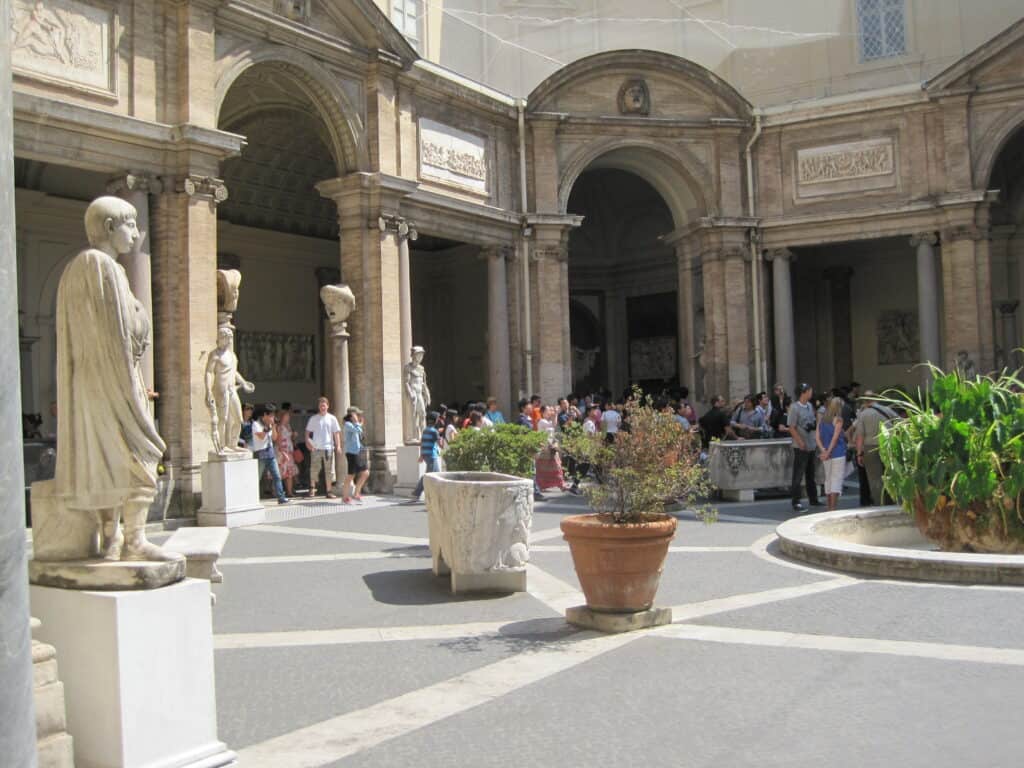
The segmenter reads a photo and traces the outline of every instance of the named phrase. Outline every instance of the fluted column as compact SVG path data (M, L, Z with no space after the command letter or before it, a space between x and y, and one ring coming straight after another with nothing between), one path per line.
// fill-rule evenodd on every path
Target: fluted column
M149 195L151 191L159 193L161 186L160 182L146 175L137 173L127 173L123 176L113 179L108 185L108 191L127 201L134 206L137 212L137 225L140 236L132 253L123 255L119 259L125 269L131 291L146 310L152 322L153 314L152 278ZM145 383L148 388L152 389L154 384L154 363L153 348L151 344L143 354L140 362Z
M789 249L778 249L767 252L766 257L773 265L773 318L776 379L791 392L796 390L796 348L791 273L790 263L795 260L795 256Z
M0 400L0 450L5 459L0 470L0 488L4 501L0 508L0 662L0 763L12 766L34 766L36 762L35 723L25 547L24 486L22 451L19 359L17 276L15 249L15 214L10 47L11 34L4 33L0 42L0 276L0 349L7 364L0 366L0 390L5 394ZM10 19L9 0L0 0L0 18Z
M508 255L508 248L491 248L481 252L486 259L488 268L488 393L497 398L500 406L504 413L512 413L511 405L509 340L508 293L506 263Z
M922 232L911 238L910 243L916 250L916 262L920 350L920 361L941 365L942 359L939 308L940 287L935 250L938 239L935 232ZM926 370L923 374L927 382L932 378Z

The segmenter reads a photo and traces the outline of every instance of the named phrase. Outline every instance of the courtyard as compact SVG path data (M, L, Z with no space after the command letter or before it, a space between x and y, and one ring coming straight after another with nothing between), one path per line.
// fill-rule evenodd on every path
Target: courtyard
M709 526L679 511L679 528L666 563L657 602L673 608L673 625L616 635L576 630L564 621L565 608L584 602L558 525L561 517L586 511L582 498L554 495L534 507L527 594L452 597L445 580L431 575L425 508L393 497L368 497L363 507L311 500L267 509L267 524L232 530L220 562L225 582L213 586L218 733L247 768L318 766L565 766L642 764L649 766L1014 766L1020 762L1019 705L1024 684L1024 621L1019 588L940 585L865 579L802 566L779 557L773 543L775 526L791 515L787 499L719 505L720 521ZM841 506L856 506L856 493L846 493Z

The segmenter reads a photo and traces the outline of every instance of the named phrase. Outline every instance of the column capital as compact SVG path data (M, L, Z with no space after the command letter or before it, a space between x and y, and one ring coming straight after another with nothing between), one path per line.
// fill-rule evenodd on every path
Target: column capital
M369 222L369 228L376 228L383 233L394 234L400 241L407 239L413 241L418 240L418 232L413 222L397 214L383 214L377 217L376 222Z
M766 250L764 254L765 260L771 262L775 261L786 262L797 262L797 255L791 250L787 248L778 248L774 249Z
M172 191L179 194L183 194L189 197L206 198L214 205L228 200L228 190L222 179L194 174L174 177L160 177L161 188L160 192Z
M1006 301L998 303L998 309L1001 315L1006 316L1013 315L1016 311L1019 305L1020 301Z
M504 262L513 260L515 253L515 249L510 246L485 246L480 248L479 253L479 258L486 261L491 261Z
M107 184L108 193L120 196L133 192L159 194L163 188L162 182L155 176L142 172L128 171L122 175L116 176L109 180Z
M911 247L916 247L923 245L935 246L938 242L938 234L934 231L924 231L912 235L909 241Z

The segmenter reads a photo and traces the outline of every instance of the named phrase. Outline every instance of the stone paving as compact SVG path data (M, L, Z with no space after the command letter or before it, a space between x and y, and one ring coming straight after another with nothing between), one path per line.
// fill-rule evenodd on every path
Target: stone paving
M219 732L246 768L452 766L717 766L998 768L1022 765L1021 710L1024 699L1024 589L866 580L806 567L779 558L772 542L774 526L790 514L788 500L719 505L720 522L708 527L684 511L666 566L657 604L674 607L675 624L620 636L578 631L564 623L563 610L583 601L558 524L563 515L585 511L581 498L553 496L536 507L528 594L456 598L430 570L425 509L393 499L371 499L363 506L307 501L268 510L268 524L232 531L220 563L226 581L213 587Z

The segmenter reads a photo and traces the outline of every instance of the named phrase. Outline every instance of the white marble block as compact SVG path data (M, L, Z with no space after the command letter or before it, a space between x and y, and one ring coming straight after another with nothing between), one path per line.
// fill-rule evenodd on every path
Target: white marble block
M224 456L211 453L201 467L202 485L202 505L197 514L197 521L200 526L223 526L229 528L259 524L265 522L265 511L259 499L258 462L255 458Z
M533 481L502 474L478 472L440 472L425 475L425 487L430 546L435 575L450 575L452 592L485 591L526 591L526 564L529 559L529 537L533 508Z
M395 487L396 493L410 493L414 490L425 470L426 464L419 462L420 450L420 445L399 445L397 449L397 481Z
M75 764L81 768L215 768L232 765L237 757L217 738L211 607L208 582L187 579L170 586L145 591L95 592L35 586L30 587L31 610L43 622L36 636L57 649L67 705L67 725L74 742Z
M712 442L708 450L709 456L708 465L710 478L713 484L723 492L723 499L733 501L744 501L753 500L753 491L760 489L789 488L792 479L793 453L791 438L779 439L761 439Z
M220 526L209 526L205 527L184 527L175 531L163 545L165 551L180 553L186 557L186 577L204 579L216 583L223 583L223 576L217 566L217 562L229 535L229 528Z

